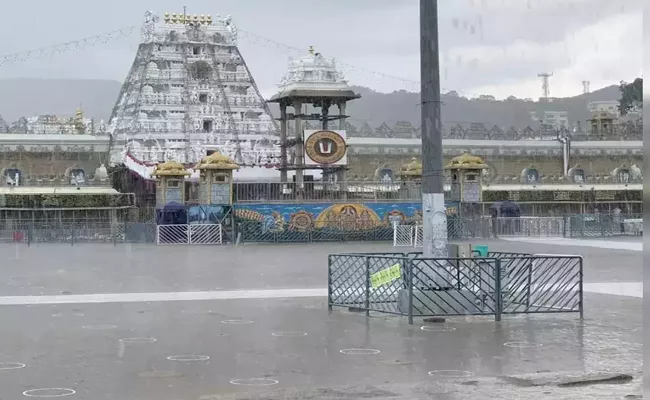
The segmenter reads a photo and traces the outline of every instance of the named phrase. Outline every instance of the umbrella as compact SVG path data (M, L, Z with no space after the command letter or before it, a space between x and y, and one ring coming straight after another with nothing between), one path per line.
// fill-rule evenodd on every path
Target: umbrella
M187 215L186 208L183 204L176 202L171 202L167 203L162 209L157 210L157 225L168 225L187 224Z
M521 214L519 205L517 203L510 201L503 201L497 202L491 205L490 210L492 216L511 217L520 217L520 213Z

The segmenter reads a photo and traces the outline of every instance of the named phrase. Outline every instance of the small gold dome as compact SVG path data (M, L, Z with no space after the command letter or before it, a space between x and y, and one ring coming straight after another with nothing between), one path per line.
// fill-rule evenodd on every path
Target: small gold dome
M200 170L235 170L240 168L231 158L216 151L210 155L203 158L193 169Z
M477 156L472 155L468 153L465 153L461 155L453 158L447 166L445 166L445 169L486 169L490 167L484 163L483 159Z
M412 158L411 162L402 166L400 169L399 175L406 176L422 176L422 163L416 158Z
M151 176L185 176L190 174L182 164L174 161L168 161L170 162L161 163L157 165Z

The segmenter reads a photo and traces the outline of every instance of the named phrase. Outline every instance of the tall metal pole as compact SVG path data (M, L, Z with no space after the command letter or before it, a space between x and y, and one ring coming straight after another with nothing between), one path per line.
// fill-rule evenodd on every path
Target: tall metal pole
M439 57L438 22L438 0L420 0L421 90L422 161L423 168L422 185L423 231L423 252L425 257L448 258L447 242L447 226L446 209L444 199L444 185L440 86ZM433 286L447 286L443 280L434 279ZM440 271L431 277L439 277Z

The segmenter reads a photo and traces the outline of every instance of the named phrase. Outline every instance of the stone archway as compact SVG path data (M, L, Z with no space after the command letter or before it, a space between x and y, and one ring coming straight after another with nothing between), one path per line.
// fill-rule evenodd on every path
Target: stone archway
M586 171L579 165L577 165L570 169L569 168L568 174L569 178L572 183L581 184L586 183L587 179Z
M12 166L6 167L0 170L0 175L2 178L2 186L21 186L24 182L24 177L22 172L17 166L13 165Z
M527 168L523 169L521 173L521 183L528 184L535 184L540 183L539 175L539 171L532 165Z
M385 164L376 169L374 176L375 181L379 181L389 183L393 183L395 178L393 169L387 164Z
M66 181L71 185L82 185L86 183L86 174L84 169L77 166L73 166L66 169L65 173Z
M620 166L613 171L612 172L613 177L616 183L621 183L626 184L630 182L630 170L627 166L623 165Z

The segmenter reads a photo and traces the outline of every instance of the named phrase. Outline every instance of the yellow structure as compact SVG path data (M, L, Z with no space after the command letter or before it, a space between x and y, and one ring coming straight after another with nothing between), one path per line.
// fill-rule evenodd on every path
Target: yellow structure
M201 25L211 25L213 21L212 16L208 15L202 15L179 13L170 13L165 12L164 15L164 22L168 24L178 24Z
M422 179L422 163L416 158L412 158L411 162L403 165L398 173L398 177L402 182L398 190L398 195L402 198L417 198L421 197L421 187L419 184Z
M203 158L193 169L200 171L199 188L199 203L205 205L233 205L233 171L240 167L230 158L218 152L214 153Z
M452 159L444 168L450 172L451 180L451 188L449 200L454 201L458 201L468 203L477 203L482 201L482 170L489 168L480 157L472 155L468 153L465 153Z
M597 111L592 114L592 118L587 121L589 124L591 132L590 133L595 136L604 136L613 135L616 124L617 117L613 114L606 111Z
M181 204L185 204L185 189L184 178L190 174L181 163L171 161L169 162L161 163L157 165L152 175L156 177L157 182L156 189L156 208L163 208L167 203L174 202Z
M398 174L402 181L409 182L417 181L421 181L422 175L422 163L416 158L412 158L411 162L402 166Z

